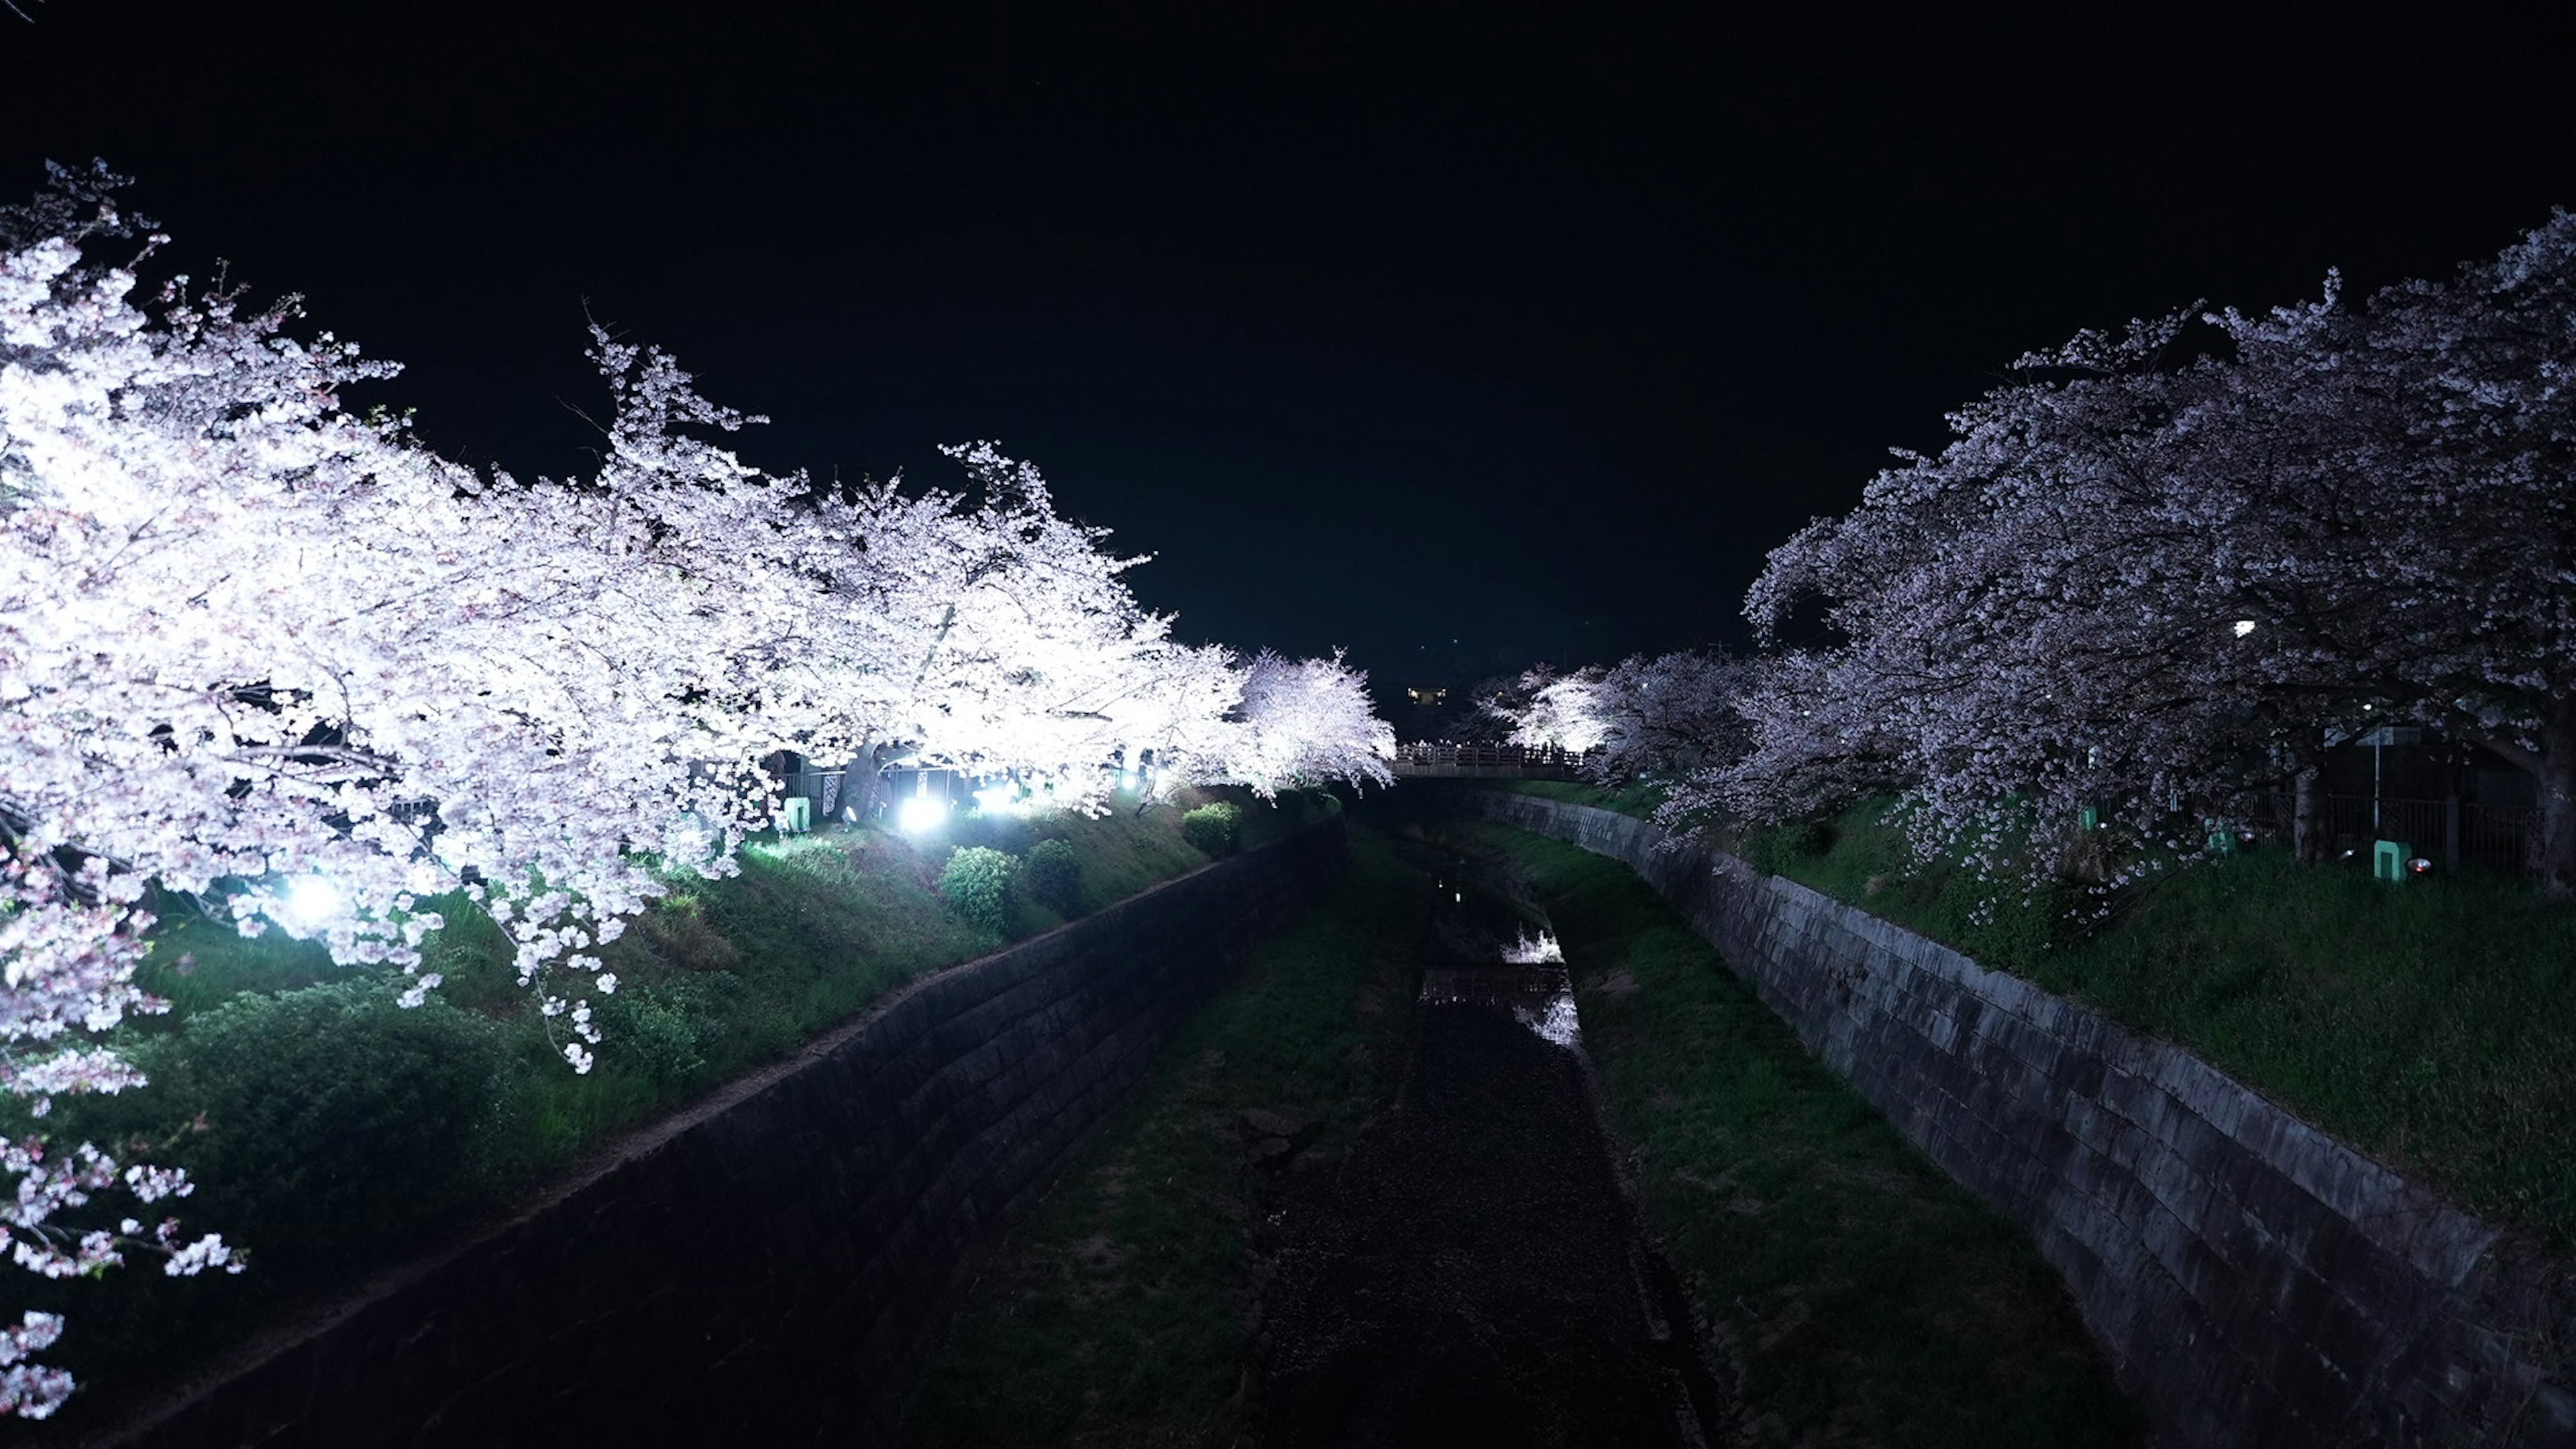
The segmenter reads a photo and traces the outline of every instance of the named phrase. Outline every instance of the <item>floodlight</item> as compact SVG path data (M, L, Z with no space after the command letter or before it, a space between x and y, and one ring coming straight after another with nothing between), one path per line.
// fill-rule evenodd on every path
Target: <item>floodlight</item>
M285 905L285 913L289 924L300 929L312 927L339 910L343 902L342 892L331 882L318 874L299 877L289 885Z
M945 800L925 794L917 794L903 801L898 813L898 822L901 829L908 833L923 833L938 828L944 821L949 811Z

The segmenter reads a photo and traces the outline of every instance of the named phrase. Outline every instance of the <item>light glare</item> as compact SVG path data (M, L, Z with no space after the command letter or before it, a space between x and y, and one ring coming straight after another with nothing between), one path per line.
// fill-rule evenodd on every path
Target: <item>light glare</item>
M344 898L338 888L321 875L309 875L298 878L289 885L284 911L288 924L300 929L309 928L328 918L340 909Z
M917 834L936 829L944 822L949 808L944 800L924 794L918 794L903 801L898 813L898 824L904 832Z

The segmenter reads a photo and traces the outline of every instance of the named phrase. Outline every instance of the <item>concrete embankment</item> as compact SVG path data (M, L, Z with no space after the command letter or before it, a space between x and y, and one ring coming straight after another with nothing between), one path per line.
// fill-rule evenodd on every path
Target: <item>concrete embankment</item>
M955 1279L1150 1063L1163 1039L1259 939L1292 921L1342 874L1349 843L1339 814L1288 839L1185 876L1019 946L920 980L804 1052L634 1139L496 1232L388 1275L336 1310L275 1337L184 1394L153 1407L103 1442L206 1446L468 1445L867 1442L884 1432Z
M1665 850L1654 826L1628 816L1528 795L1458 790L1462 809L1625 861L1693 922L1813 1051L1940 1165L2023 1227L2063 1278L2125 1384L2153 1413L2166 1442L2179 1445L2576 1444L2576 1400L2562 1379L2569 1325L2564 1269L2333 1139L2180 1049L2137 1037L2086 1010L1817 893L1699 850Z

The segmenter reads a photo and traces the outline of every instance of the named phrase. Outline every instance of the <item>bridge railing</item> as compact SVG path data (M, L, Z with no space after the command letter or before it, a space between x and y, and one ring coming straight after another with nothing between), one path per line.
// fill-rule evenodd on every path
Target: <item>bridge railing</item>
M1549 778L1573 778L1592 754L1549 747L1493 746L1418 742L1399 745L1392 767L1398 776L1511 776Z

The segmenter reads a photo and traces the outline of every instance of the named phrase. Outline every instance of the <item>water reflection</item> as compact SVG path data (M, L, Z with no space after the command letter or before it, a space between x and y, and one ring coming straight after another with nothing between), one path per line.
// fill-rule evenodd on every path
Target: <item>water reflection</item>
M1574 1048L1580 1041L1579 1016L1561 946L1551 932L1542 928L1533 936L1525 918L1502 899L1444 872L1436 887L1451 897L1452 909L1441 924L1441 944L1448 959L1425 966L1420 997L1421 1003L1480 1007L1507 1016L1540 1037L1560 1047Z

